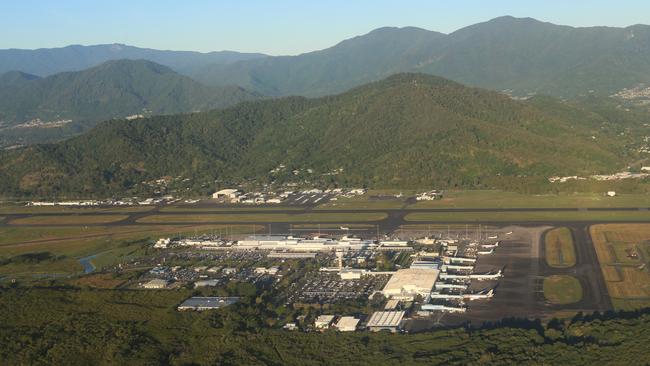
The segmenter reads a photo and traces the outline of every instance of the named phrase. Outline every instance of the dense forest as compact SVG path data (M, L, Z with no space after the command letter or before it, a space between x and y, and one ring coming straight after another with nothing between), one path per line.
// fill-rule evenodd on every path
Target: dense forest
M71 287L44 287L31 288L9 287L0 288L0 364L63 365L149 364L194 365L218 364L223 365L457 365L547 364L580 365L593 363L626 365L650 363L647 345L650 341L650 315L648 311L586 315L578 315L569 320L553 320L546 322L510 319L476 328L450 328L415 334L335 333L313 333L293 332L276 329L264 319L273 320L283 308L269 309L266 302L258 300L254 295L245 297L241 303L220 310L201 313L178 312L174 308L190 294L190 290L146 291L138 290L105 290Z
M166 66L143 60L115 60L81 71L60 73L43 78L19 72L0 73L0 147L17 143L54 140L62 135L73 135L90 128L99 122L113 118L123 118L133 115L142 115L146 116L201 111L230 106L246 100L258 99L259 96L235 86L208 87L186 76L178 74ZM61 127L24 127L25 123L36 119L44 122L71 121Z
M442 78L419 74L399 74L382 81L369 84L339 95L314 99L295 97L244 103L227 109L193 114L154 117L137 121L114 120L103 123L89 133L57 144L39 145L0 153L0 193L6 196L81 196L123 194L136 190L140 182L168 176L190 178L199 187L215 188L215 180L238 182L253 180L258 183L306 182L311 185L416 188L426 187L453 188L506 188L516 186L541 187L554 175L584 175L616 172L637 158L624 131L637 120L613 121L612 117L586 107L545 97L518 102L498 93L464 86ZM612 115L623 113L612 109Z

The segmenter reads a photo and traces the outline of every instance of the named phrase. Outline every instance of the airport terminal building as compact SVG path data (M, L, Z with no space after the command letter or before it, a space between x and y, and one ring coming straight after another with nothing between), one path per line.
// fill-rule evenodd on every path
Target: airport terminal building
M383 289L382 292L385 297L399 300L410 301L414 300L416 296L421 295L424 299L428 299L437 279L439 274L439 270L428 268L410 268L408 269L401 269L395 272Z

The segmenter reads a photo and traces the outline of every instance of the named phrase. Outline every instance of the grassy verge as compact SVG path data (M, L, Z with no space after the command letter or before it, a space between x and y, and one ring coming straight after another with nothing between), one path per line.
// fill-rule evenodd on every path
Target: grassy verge
M295 224L290 227L297 229L315 229L319 228L326 229L339 229L343 225L333 224L319 224L317 227L313 224ZM353 229L363 229L374 228L376 225L366 224L353 224L347 225L347 224L343 226Z
M590 232L607 286L609 294L616 309L627 310L636 309L650 305L650 245L647 240L650 236L650 224L603 224L591 226Z
M574 247L573 238L570 229L564 227L553 229L547 232L545 238L545 258L548 265L557 268L568 268L574 266L576 262L575 248Z
M151 210L156 206L139 206L117 207L77 207L55 206L35 206L13 205L0 206L0 213L9 214L28 214L51 213L77 213L81 214L88 213L96 213L100 212L105 213L125 213L146 212Z
M507 192L495 190L475 190L471 191L446 191L443 199L434 201L422 201L410 206L411 209L426 208L585 208L608 207L650 207L650 196L643 194L622 194L615 197L607 197L603 194L593 193L559 194L529 195L512 192Z
M610 211L606 212L590 211L541 211L519 212L498 212L422 212L409 214L404 218L408 221L429 221L452 222L527 222L532 221L547 222L570 221L646 221L650 222L650 212L642 211Z
M129 217L125 215L80 215L68 216L70 215L62 216L39 216L37 215L13 220L9 222L14 225L31 225L35 224L40 225L74 225L97 224L104 224L119 221Z
M383 213L352 213L348 214L320 213L296 214L261 214L235 214L173 215L152 215L139 219L138 222L145 223L207 223L230 222L270 222L335 222L374 221L383 220L387 215Z
M227 206L221 205L207 206L175 205L167 206L160 209L161 212L195 212L199 213L203 212L220 211L262 211L260 212L277 210L282 211L304 211L305 207L295 206L271 205L261 206L256 205L246 206Z
M544 280L543 289L545 298L550 302L556 304L570 304L575 303L581 300L583 295L583 290L578 280L572 276L560 275L546 277Z

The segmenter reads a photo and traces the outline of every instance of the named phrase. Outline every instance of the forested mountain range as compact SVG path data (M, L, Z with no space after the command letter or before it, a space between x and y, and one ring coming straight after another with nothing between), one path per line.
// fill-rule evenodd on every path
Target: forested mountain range
M314 99L295 97L248 102L226 109L192 114L153 117L134 121L115 120L102 123L88 133L57 144L39 145L3 152L0 158L0 193L12 196L47 196L120 194L136 188L139 182L164 176L181 176L212 185L215 179L271 181L282 182L305 180L332 185L365 185L373 187L486 187L504 180L536 177L544 180L551 175L590 174L623 168L628 158L620 132L621 126L600 114L551 98L534 98L528 101L515 101L499 93L465 86L442 78L420 74L398 74L387 79L360 87L339 95ZM295 168L304 172L296 176L292 172ZM282 165L287 169L269 173Z
M144 49L120 44L28 50L0 50L0 72L15 71L44 76L64 71L78 71L113 59L145 59L167 66L200 82L215 86L236 85L269 96L285 96L289 95L318 96L333 94L401 72L418 72L436 75L469 85L498 90L507 90L515 95L546 94L558 97L570 97L590 93L609 95L619 90L650 82L650 25L633 25L625 28L605 27L573 27L553 24L532 19L504 16L463 28L448 34L412 27L384 27L341 42L329 48L293 56L268 56L257 53L240 53L227 51L206 53Z
M259 97L236 86L209 87L177 73L167 67L144 60L115 60L81 71L60 73L43 78L20 72L10 72L0 75L0 138L6 141L4 145L17 142L26 137L63 136L86 130L99 121L136 115L168 114L206 110L228 106Z
M144 59L170 67L179 72L188 72L209 64L225 64L243 60L265 57L266 55L255 53L242 53L230 51L221 51L205 53L186 51L173 51L142 48L117 43L91 46L74 45L58 48L44 48L31 50L27 49L8 49L0 50L0 73L12 71L19 71L43 77L58 73L70 71L78 71L96 66L109 60L129 59L133 60Z
M577 28L542 22L529 18L500 17L486 22L468 26L447 35L413 27L399 28L380 28L365 35L346 40L330 48L295 56L269 57L224 64L211 64L190 75L211 85L234 84L269 95L298 95L315 96L337 93L358 85L404 71L428 73L448 78L465 84L499 90L509 90L516 95L545 94L561 97L570 97L591 92L607 95L623 88L650 82L650 26L636 25L624 28L600 27Z

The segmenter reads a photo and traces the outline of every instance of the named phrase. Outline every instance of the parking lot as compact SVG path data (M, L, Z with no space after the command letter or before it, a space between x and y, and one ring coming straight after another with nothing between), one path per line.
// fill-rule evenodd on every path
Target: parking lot
M326 203L334 196L328 193L302 193L298 192L290 195L283 201L283 204L295 206L313 206Z
M345 300L349 300L367 298L376 290L380 290L385 285L389 278L389 275L367 276L354 280L341 280L338 274L318 272L311 274L304 280L292 287L291 292L286 300L290 303L306 303L333 304Z

